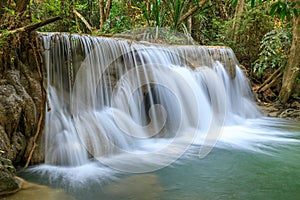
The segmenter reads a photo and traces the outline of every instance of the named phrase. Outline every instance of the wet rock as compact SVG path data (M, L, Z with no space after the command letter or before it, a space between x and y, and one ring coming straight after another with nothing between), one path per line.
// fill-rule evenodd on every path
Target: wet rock
M8 159L4 158L1 154L5 151L1 150L0 155L0 195L14 193L20 189L21 185L21 183L16 179L15 174L15 169L12 164L12 162Z

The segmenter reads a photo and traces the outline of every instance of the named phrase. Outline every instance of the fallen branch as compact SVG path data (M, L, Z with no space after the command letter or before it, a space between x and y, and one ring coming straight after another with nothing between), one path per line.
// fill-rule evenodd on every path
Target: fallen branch
M5 33L1 33L0 36L1 38L4 35L8 35L17 33L22 32L29 32L34 30L38 28L54 22L61 19L61 18L62 17L59 16L55 17L47 19L44 21L37 23L29 25L19 28L12 30L6 31Z
M275 83L278 78L282 76L283 73L281 72L274 78L273 79L270 83L265 85L265 86L258 90L258 92L263 92L268 89Z
M262 90L263 87L264 89L265 85L266 85L271 81L274 79L276 80L278 78L274 78L280 71L281 73L279 74L282 74L281 70L283 66L282 66L278 68L268 79L263 82L257 90L259 92L263 91Z
M82 21L91 32L92 32L96 29L92 27L88 22L79 12L74 9L73 8L73 13L82 20Z

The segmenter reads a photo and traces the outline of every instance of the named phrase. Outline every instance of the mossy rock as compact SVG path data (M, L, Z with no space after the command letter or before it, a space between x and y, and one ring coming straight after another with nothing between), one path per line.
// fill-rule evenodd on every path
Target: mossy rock
M10 160L5 158L1 155L0 156L0 195L2 195L14 193L18 191L21 187L21 184L19 180L15 177L15 173L16 171Z

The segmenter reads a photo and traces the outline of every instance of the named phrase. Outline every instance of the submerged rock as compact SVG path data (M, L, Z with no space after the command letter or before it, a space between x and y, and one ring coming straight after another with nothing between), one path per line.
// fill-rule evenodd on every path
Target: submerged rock
M37 200L41 199L46 200L55 200L60 199L67 200L76 199L69 195L64 192L63 190L59 189L53 189L46 186L36 184L28 182L20 178L16 178L22 183L22 186L18 192L14 194L9 195L5 195L4 198L6 200L17 200L24 199Z
M135 199L145 200L160 199L163 192L163 189L159 181L159 177L155 175L146 174L144 175L133 175L123 179L119 180L118 181L107 186L102 190L106 192L105 193L104 196L108 199L130 199L133 197L137 198Z

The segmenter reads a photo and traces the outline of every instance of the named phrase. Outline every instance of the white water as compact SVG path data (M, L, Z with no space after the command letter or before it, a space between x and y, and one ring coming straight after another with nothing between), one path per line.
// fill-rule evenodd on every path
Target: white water
M192 145L198 147L200 159L207 156L213 147L226 148L239 148L262 152L269 147L265 144L269 143L296 142L279 136L286 133L263 127L267 124L278 123L264 118L254 103L249 85L230 48L219 48L195 46L157 46L150 44L138 44L130 41L74 35L70 38L68 34L49 34L41 36L45 50L45 61L47 72L49 103L52 110L46 114L46 156L45 165L34 169L43 172L54 179L58 177L72 180L77 179L83 182L88 181L90 177L104 179L108 177L113 178L111 174L117 171L135 173L150 172L170 165L184 154ZM235 76L231 78L228 74L229 65L232 65L231 70ZM91 159L100 161L96 165Z

